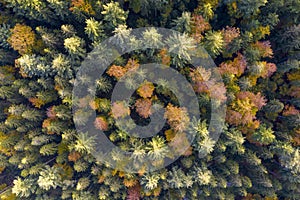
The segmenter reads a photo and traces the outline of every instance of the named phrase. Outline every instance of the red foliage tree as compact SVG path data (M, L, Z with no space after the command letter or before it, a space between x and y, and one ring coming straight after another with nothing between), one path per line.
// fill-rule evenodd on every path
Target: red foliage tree
M219 70L221 74L233 74L238 76L238 77L242 75L244 72L247 66L247 63L245 57L240 53L239 52L237 56L233 61L229 61L221 63L220 66Z
M108 123L106 119L104 118L106 117L99 116L101 117L96 117L96 120L95 118L94 124L95 128L103 131L107 131L108 129Z
M135 104L135 107L137 112L140 116L144 118L148 118L151 114L151 109L152 101L149 99L138 99Z

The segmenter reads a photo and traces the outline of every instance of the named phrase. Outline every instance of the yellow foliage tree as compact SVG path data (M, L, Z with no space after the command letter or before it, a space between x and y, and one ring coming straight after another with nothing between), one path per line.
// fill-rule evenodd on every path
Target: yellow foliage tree
M11 29L12 35L8 38L8 42L12 47L15 50L19 52L19 54L23 55L28 53L32 53L34 47L36 43L36 36L31 27L21 24L16 24L14 28Z

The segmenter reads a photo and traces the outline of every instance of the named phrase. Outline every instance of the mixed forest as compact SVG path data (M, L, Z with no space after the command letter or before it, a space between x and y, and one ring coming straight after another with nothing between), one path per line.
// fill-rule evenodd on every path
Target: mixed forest
M300 200L300 40L300 0L77 0L0 0L0 199L6 200L21 199L53 200L62 199L87 200L140 200L164 200L200 200L204 199L221 200L280 200ZM82 63L89 54L108 38L115 38L116 46L126 45L135 48L146 41L154 49L137 50L121 55L108 66L104 74L92 83L96 86L95 98L84 97L73 100L73 90L76 80L84 84L92 82L91 77L78 74ZM86 132L76 129L75 123L84 125L89 115L82 110L72 111L74 104L79 108L88 107L97 114L92 124L96 130L105 134L109 140L123 150L132 152L132 158L136 164L136 173L119 170L97 160L92 152L98 142ZM185 108L179 105L178 98L168 85L181 84L162 79L155 83L147 80L147 73L141 69L141 64L156 62L175 70L188 80L197 95L195 108L199 108L200 120L190 118ZM127 131L138 125L148 125L157 103L165 108L164 118L167 123L151 138L132 137ZM224 85L215 83L211 78L213 72L201 66L191 66L187 50L196 45L202 46L213 60ZM227 104L221 133L217 140L211 139L209 126L213 99L216 104ZM134 77L127 76L124 86L135 91L128 105L122 101L111 103L110 97L117 82L134 70ZM170 150L177 151L186 144L189 132L196 136L190 145L175 162L163 167L165 159L172 157ZM166 39L153 27L171 29L177 32ZM142 162L146 156L150 158L151 165L160 169L150 172ZM180 54L174 55L164 48L156 49L163 44L179 49ZM121 166L125 159L117 152L112 152L112 159ZM140 40L130 34L135 28L145 28ZM115 119L121 119L131 116L136 123L117 124Z

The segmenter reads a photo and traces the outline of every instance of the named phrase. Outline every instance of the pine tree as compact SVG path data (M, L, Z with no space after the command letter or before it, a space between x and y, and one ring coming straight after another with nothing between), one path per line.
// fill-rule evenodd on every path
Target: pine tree
M95 18L89 18L91 19L87 19L86 22L85 32L93 42L99 42L99 41L103 36L102 24L94 19Z
M59 169L56 167L51 167L47 165L41 172L40 170L38 181L37 179L38 186L45 190L50 190L48 189L54 188L54 189L59 186L60 186L61 182L61 178L59 173Z
M35 185L35 180L33 179L26 179L26 177L23 181L19 176L18 178L14 180L14 185L12 189L12 192L20 197L28 197L32 195L35 191L36 186Z
M10 44L8 43L8 39L11 35L10 26L6 24L2 24L0 27L0 47L5 49L9 49L10 48Z
M119 3L117 2L112 2L105 5L103 5L104 10L100 13L104 15L104 21L107 21L106 26L108 29L112 29L118 27L119 24L124 24L126 20L128 13L121 9Z

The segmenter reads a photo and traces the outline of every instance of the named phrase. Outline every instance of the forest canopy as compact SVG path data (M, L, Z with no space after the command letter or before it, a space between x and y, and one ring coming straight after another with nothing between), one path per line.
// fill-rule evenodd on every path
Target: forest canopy
M222 200L235 199L247 200L256 199L272 200L283 199L300 200L300 69L299 65L300 51L300 4L299 0L74 0L0 0L0 199L6 200L19 199L55 200L60 199L88 200L105 199L147 200L174 199L183 200L218 199ZM109 153L117 168L99 160L95 154L100 142L86 130L77 127L85 127L92 115L86 110L91 110L95 115L91 122L92 127L120 150L131 154L130 158L116 150ZM165 74L150 73L142 67L148 63L160 63L163 71L173 70L187 81L188 85L175 79L159 78L155 83L150 80ZM162 126L149 137L136 137L147 133L146 128L136 134L129 133L137 127L147 127L158 115ZM196 52L195 47L201 47L200 57L204 60L208 57L214 64L214 69L192 65L192 54ZM121 81L125 89L133 92L128 101L112 101L113 92ZM117 55L113 62L108 64L106 71L94 80L95 61L105 59L99 65L106 64L105 55ZM188 87L197 95L196 101L190 101L187 107L180 105L180 99L187 99ZM214 107L225 106L224 115L214 115ZM93 95L74 96L74 87ZM215 130L220 128L221 132L216 138L211 137ZM86 65L90 74L83 74L82 65ZM213 116L223 122L214 126ZM129 170L125 167L129 160L133 163ZM174 31L167 36L161 29ZM199 112L199 118L193 118L190 114ZM219 74L221 82L217 82L215 74ZM135 30L142 30L139 35L134 35ZM162 107L165 113L157 112ZM133 50L127 53L125 47ZM104 54L94 54L95 50ZM105 46L107 40L111 46ZM171 90L177 87L183 90ZM180 155L174 160L174 154ZM173 158L174 162L167 164Z

